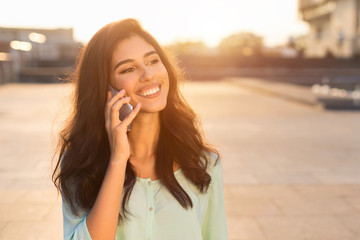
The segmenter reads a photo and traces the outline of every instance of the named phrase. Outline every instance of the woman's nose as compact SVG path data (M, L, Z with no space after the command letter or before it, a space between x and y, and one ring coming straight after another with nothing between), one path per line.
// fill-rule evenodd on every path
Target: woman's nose
M140 81L148 81L153 79L154 75L154 74L149 67L145 66L143 68L143 72L141 76Z

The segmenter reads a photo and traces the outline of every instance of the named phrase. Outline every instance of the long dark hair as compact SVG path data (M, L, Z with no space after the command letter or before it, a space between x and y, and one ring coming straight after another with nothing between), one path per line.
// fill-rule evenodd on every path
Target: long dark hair
M204 141L200 123L197 116L183 97L179 89L179 84L183 79L181 72L168 56L152 35L145 31L136 19L126 19L121 21L110 23L99 30L92 38L79 55L77 67L72 79L75 85L73 111L67 124L60 134L57 151L59 155L57 163L52 176L53 182L71 208L74 214L78 214L80 209L88 210L92 208L101 186L106 171L110 156L110 149L106 131L104 115L112 55L118 43L125 39L135 35L139 36L155 48L168 72L169 78L169 90L167 104L164 110L160 111L160 134L156 154L156 172L161 182L185 209L193 206L191 199L178 182L173 173L173 167L174 161L179 164L185 176L204 194L207 190L212 177L206 172L209 164L209 152L219 154L216 150ZM126 206L137 177L129 161L126 167L126 174L124 184L124 193L120 218L126 217L127 210Z

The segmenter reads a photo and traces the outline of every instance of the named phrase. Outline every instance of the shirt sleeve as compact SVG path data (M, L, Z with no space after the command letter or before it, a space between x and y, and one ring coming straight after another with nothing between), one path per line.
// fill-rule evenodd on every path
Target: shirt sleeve
M72 212L67 202L66 202L63 197L62 201L63 219L63 228L64 240L91 240L91 236L90 235L87 227L86 222L87 215L83 214L79 214L79 216L75 216Z
M91 240L91 237L87 228L86 222L87 214L83 211L78 215L80 216L75 216L72 212L70 207L62 195L62 202L63 224L63 239L66 240ZM62 168L62 163L65 155L66 153L66 149L60 159L61 166Z
M219 160L217 164L213 169L211 176L211 182L209 188L209 199L208 206L205 217L202 229L202 234L205 240L228 240L228 235L226 219L224 199L224 191L221 160Z

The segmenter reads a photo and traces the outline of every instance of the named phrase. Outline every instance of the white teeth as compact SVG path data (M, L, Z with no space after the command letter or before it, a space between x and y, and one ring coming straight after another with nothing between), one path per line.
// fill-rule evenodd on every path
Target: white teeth
M159 87L157 87L143 92L140 92L139 95L143 96L147 96L155 93L159 91Z

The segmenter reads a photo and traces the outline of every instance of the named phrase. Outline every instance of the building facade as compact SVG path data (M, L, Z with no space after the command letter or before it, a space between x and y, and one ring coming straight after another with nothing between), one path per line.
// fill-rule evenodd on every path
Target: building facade
M310 31L306 39L306 45L304 53L304 57L329 57L348 58L358 56L360 55L360 30L359 26L360 4L360 0L299 0L298 5L300 14L303 20L309 23Z
M67 67L72 67L75 61L77 55L82 46L82 44L74 40L72 28L66 29L46 29L24 28L0 28L0 83L13 82L18 82L23 75L29 72L35 74L44 75L51 67L56 72L60 72Z

